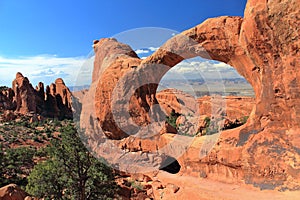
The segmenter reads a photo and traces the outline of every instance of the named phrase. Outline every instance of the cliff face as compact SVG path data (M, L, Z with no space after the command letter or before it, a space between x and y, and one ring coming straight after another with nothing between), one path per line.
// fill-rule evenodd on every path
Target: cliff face
M95 93L95 115L109 138L119 139L137 132L137 126L145 127L154 122L160 121L163 116L157 106L156 91L158 82L169 69L185 59L198 56L227 63L233 67L252 85L256 97L254 107L246 124L237 129L221 133L217 143L212 149L205 149L205 137L200 139L179 159L182 166L181 171L190 173L188 169L193 169L193 173L204 174L208 177L216 177L233 180L241 180L264 188L295 189L299 187L300 167L300 138L299 134L300 128L300 79L299 64L300 50L299 29L300 25L299 14L300 2L295 0L272 1L248 0L244 17L220 17L207 20L199 25L173 37L153 54L144 60L139 60L128 46L111 39L104 39L94 45L96 56L93 75L93 82ZM199 160L199 151L201 151L202 158ZM223 113L222 108L217 114Z
M45 92L43 83L39 82L35 89L33 87L29 81L27 77L24 77L19 71L12 83L12 87L2 91L0 95L0 110L11 110L21 114L39 114L48 117L68 118L72 118L72 95L70 91L64 83L62 79L60 78L55 81L55 84L50 84L52 85L46 87L46 92Z

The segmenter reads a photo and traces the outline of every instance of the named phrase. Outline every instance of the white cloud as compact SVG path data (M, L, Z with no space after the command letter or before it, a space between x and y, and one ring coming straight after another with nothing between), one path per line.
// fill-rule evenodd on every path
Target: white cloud
M158 50L160 48L158 47L149 47L148 49L153 52Z
M148 49L139 49L135 50L136 54L146 54L150 52Z
M198 60L192 59L190 60L186 60L181 62L168 71L164 78L167 79L172 79L172 77L179 76L184 76L192 78L202 77L207 78L241 78L241 76L237 73L235 69L228 65L224 63L220 62L213 62L205 60Z
M53 55L37 55L39 56L23 57L9 58L0 56L0 72L1 76L0 81L0 85L6 85L10 86L13 79L14 79L17 72L21 72L24 76L28 77L32 84L35 85L40 81L44 82L47 85L55 81L56 78L63 78L66 84L70 86L74 85L74 82L78 79L78 75L83 63L87 60L83 57L68 57L64 58ZM86 80L87 83L90 80Z
M50 76L50 77L54 76L58 76L63 77L68 76L68 74L62 71L55 71L50 68L47 68L49 69L35 71L31 73L31 76L35 77Z
M156 47L146 47L148 48L143 48L137 49L134 51L138 54L149 54L154 52L160 48Z

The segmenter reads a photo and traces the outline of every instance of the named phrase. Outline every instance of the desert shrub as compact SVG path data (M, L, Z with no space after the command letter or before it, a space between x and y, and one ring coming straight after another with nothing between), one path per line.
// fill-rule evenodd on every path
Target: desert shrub
M35 148L31 147L21 147L13 149L4 149L4 148L0 146L0 170L1 174L0 181L0 187L1 187L10 183L14 183L22 187L25 187L27 183L27 179L26 178L29 174L30 173L30 169L33 168L34 164L33 158L35 154L36 150Z
M245 124L247 121L249 117L250 116L243 116L239 121L243 124Z
M141 191L142 189L143 191L143 187L140 182L138 182L133 180L131 181L130 182L130 186L133 188L135 188Z
M212 120L211 118L207 117L204 120L206 125L205 132L204 136L205 135L210 135L218 132L219 130L217 122L217 120Z
M39 137L35 135L33 138L33 141L37 142L41 142L40 141Z
M166 122L175 128L177 128L176 122L177 118L181 115L177 113L176 113L174 109L173 109L170 114L170 115L166 117Z

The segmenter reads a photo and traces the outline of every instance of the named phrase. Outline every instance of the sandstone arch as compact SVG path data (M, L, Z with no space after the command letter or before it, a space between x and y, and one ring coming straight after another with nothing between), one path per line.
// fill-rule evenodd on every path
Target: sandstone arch
M114 139L120 139L128 136L114 120L110 102L112 98L114 88L118 85L121 92L120 97L115 101L122 100L123 94L130 93L131 99L129 107L136 124L141 125L150 123L148 114L152 106L156 104L155 94L157 85L145 84L134 93L127 91L125 86L136 83L137 72L142 73L147 69L156 76L149 76L149 80L157 83L168 70L168 67L172 67L183 60L197 56L224 62L235 68L253 87L256 98L256 104L246 125L236 130L223 133L216 147L204 158L199 161L198 157L193 160L187 151L190 162L194 168L206 173L215 173L233 178L241 179L259 186L266 184L273 188L286 184L283 188L295 189L299 186L300 158L299 154L300 144L299 133L300 127L300 73L298 69L300 53L299 26L299 1L293 0L275 1L248 0L244 17L221 17L207 20L201 24L172 38L151 56L141 61L128 46L111 39L104 39L94 45L96 56L92 86L95 92L95 114L107 137ZM126 117L120 121L127 121ZM207 165L215 167L209 169Z

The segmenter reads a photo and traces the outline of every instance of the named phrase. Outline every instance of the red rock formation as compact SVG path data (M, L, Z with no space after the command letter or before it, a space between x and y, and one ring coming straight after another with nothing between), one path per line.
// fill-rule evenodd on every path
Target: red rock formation
M238 120L244 117L248 117L250 114L252 110L255 103L255 99L250 97L244 97L228 96L223 98L226 104L224 116L228 119L232 121ZM212 108L218 106L216 102L212 101L210 96L206 96L202 97L197 99L197 100L199 107L199 111L201 115L205 115L209 117L211 117Z
M63 80L60 78L59 78L55 80L56 90L56 95L59 95L60 96L62 100L62 104L68 108L69 109L73 108L72 107L72 94L69 89L65 84Z
M112 112L110 99L111 101L113 94L113 90L118 82L120 77L129 72L134 70L134 68L140 64L140 60L132 49L127 45L119 43L114 39L101 39L95 46L95 60L93 74L93 82L96 86L95 99L95 103L96 115L99 120L100 124L102 128L105 132L107 136L119 139L128 135L125 132L121 130L117 124L115 124L114 118Z
M56 91L55 95L58 108L60 111L60 117L63 118L72 118L72 94L69 89L61 78L59 78L55 80L55 83Z
M61 78L57 79L56 78L55 84L53 83L49 86L46 87L45 111L45 115L51 117L67 118L71 118L73 117L72 112L72 94L69 89Z
M167 89L160 92L156 94L156 99L157 97L159 103L162 107L166 114L166 116L170 116L172 110L176 113L180 114L176 122L178 128L183 129L180 131L186 130L186 128L182 126L187 123L192 123L195 127L194 129L189 131L189 134L194 134L206 128L207 122L205 121L207 117L211 119L214 115L214 108L218 108L225 103L222 118L224 118L224 127L221 129L228 129L232 127L238 126L243 124L245 120L247 120L253 108L254 104L254 99L250 97L239 97L229 96L222 98L213 100L211 96L207 96L201 97L197 99L181 91L173 89Z
M13 102L14 93L12 89L10 88L3 90L0 92L0 110L14 110L16 106Z
M117 106L116 102L124 100L125 105L129 104L125 112L129 112L132 119L136 124L143 126L150 124L150 111L157 102L155 96L157 85L147 83L157 83L169 69L185 59L198 56L223 62L233 66L253 87L256 98L254 108L246 125L240 128L222 133L217 144L210 153L210 148L196 146L205 144L205 137L195 144L180 161L183 166L182 171L187 171L190 167L196 172L204 174L208 177L226 177L230 179L244 180L262 188L293 189L299 188L300 178L299 134L300 126L300 86L299 59L300 53L299 26L299 1L278 0L270 1L248 0L244 17L220 17L207 20L201 24L170 39L160 49L140 63L139 59L128 55L132 52L128 46L118 43L114 40L103 40L95 44L96 59L93 75L93 83L97 84L95 100L96 115L105 131L110 132L110 138L118 139L126 135L113 120L112 113L124 111L118 106L111 110L111 103ZM120 116L121 124L129 119L128 115ZM134 73L130 71L130 66L135 69ZM203 158L199 159L199 149ZM126 46L125 51L120 49ZM222 114L223 110L217 113Z
M59 115L59 111L56 100L55 95L55 85L53 84L49 85L51 86L46 86L45 99L45 108L43 114L44 115L48 117L58 117Z
M72 95L69 89L61 78L59 78L54 82L56 83L46 87L46 92L45 92L43 83L39 82L38 87L37 85L35 90L30 83L27 77L25 77L19 72L18 72L15 79L12 84L12 89L3 90L0 94L0 110L13 110L21 114L40 114L44 116L50 117L69 118L73 118L72 109Z
M41 82L39 82L38 85L37 85L35 90L37 91L35 92L36 98L36 105L37 113L42 113L44 111L44 107L45 95L44 84Z
M13 81L12 86L13 90L15 94L14 102L16 102L16 111L22 114L25 114L31 112L35 113L36 111L35 97L35 93L34 89L30 83L27 77L25 77L20 73L19 72L16 75L16 79Z

